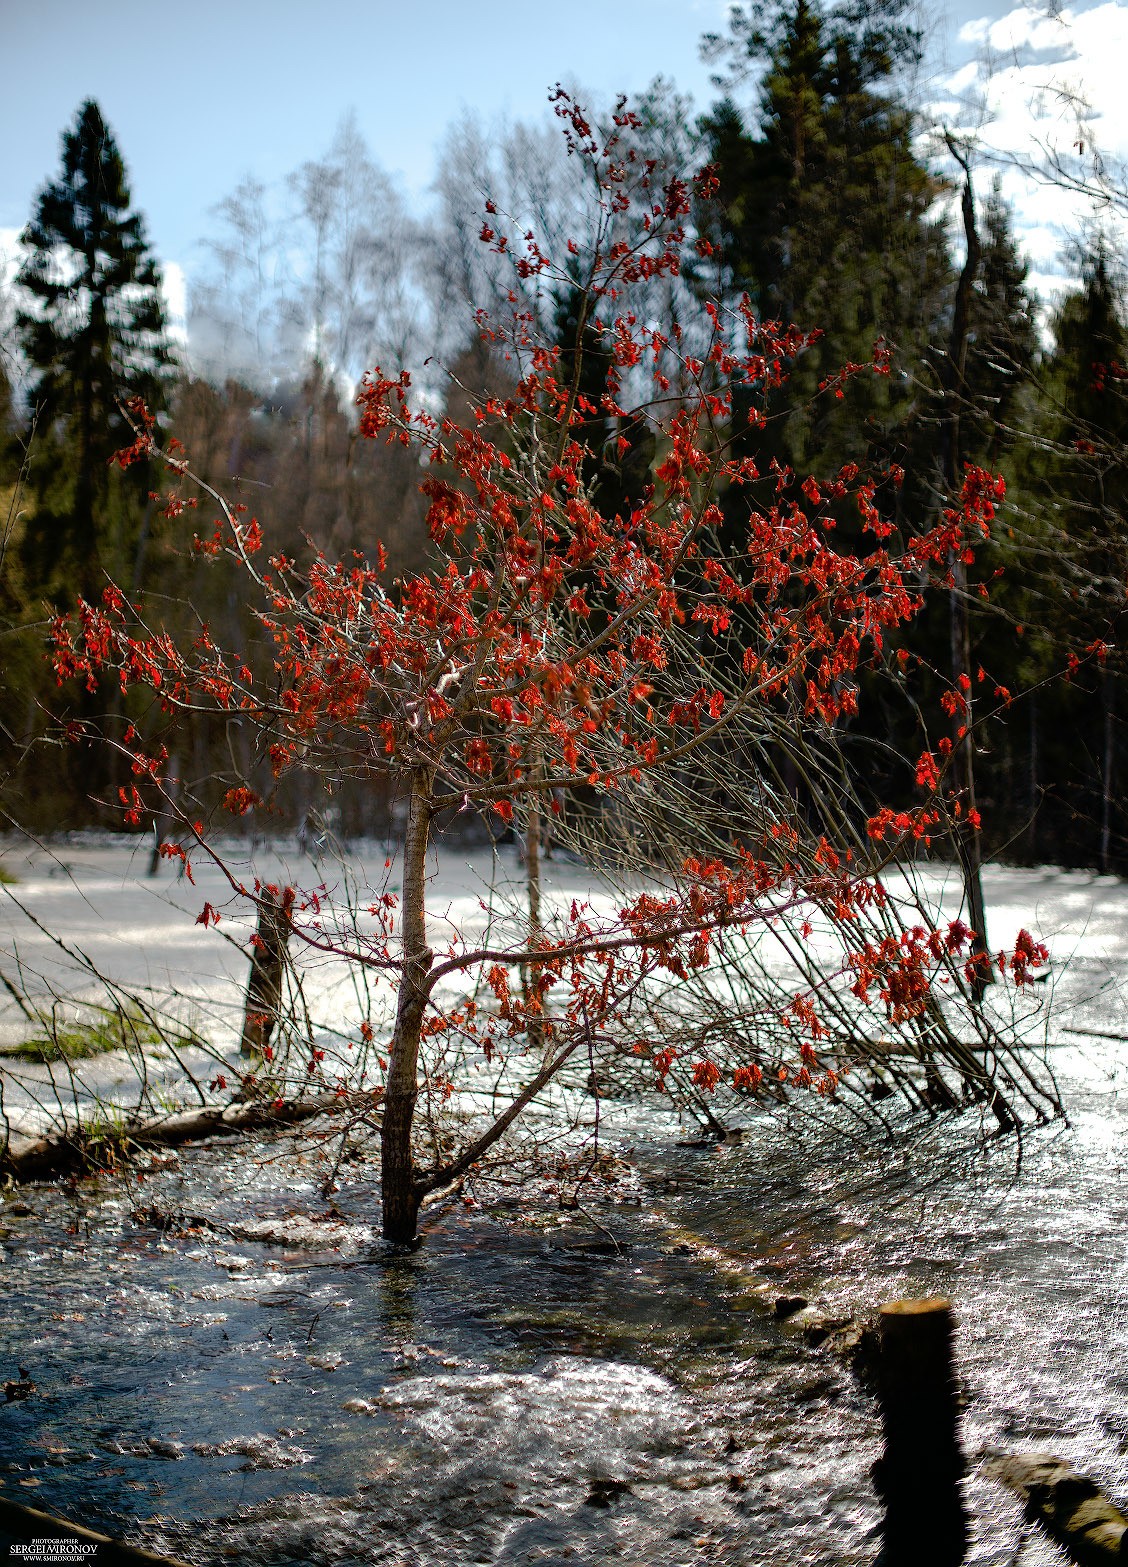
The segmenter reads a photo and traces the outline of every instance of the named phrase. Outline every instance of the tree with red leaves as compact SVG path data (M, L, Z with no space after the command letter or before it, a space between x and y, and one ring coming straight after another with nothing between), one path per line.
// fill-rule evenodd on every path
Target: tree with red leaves
M721 491L762 481L753 456L733 457L725 441L734 389L755 408L776 399L810 334L707 303L698 322L653 322L631 307L636 292L681 268L692 201L711 180L669 178L635 148L633 114L621 103L604 133L559 89L554 97L568 145L597 192L598 228L586 251L548 255L535 233L488 209L480 238L515 268L512 319L478 322L484 337L513 374L510 394L479 399L465 427L412 402L410 376L369 375L360 394L360 433L418 453L436 562L431 570L388 583L380 561L298 561L267 553L260 524L212 493L222 515L196 549L236 561L273 658L267 679L203 628L189 647L152 628L115 587L55 626L57 675L94 682L113 669L125 688L149 688L169 715L205 706L255 727L277 777L296 765L371 778L390 774L406 803L400 895L376 898L359 918L334 920L316 889L247 887L186 813L170 855L208 854L226 870L234 896L284 906L295 943L391 981L397 996L384 1076L375 1091L381 1118L383 1234L396 1243L414 1239L422 1198L466 1175L571 1060L610 1051L662 1088L676 1066L678 1047L656 1045L649 1020L655 990L704 976L732 942L798 919L807 934L821 917L857 934L838 971L859 1005L876 1005L893 1026L929 1018L938 974L963 987L970 931L960 923L866 935L865 920L888 905L873 859L819 833L808 856L790 811L765 798L754 813L730 804L708 831L708 853L664 854L659 815L639 816L646 875L607 913L588 903L542 908L537 884L522 928L498 939L437 930L428 908L428 847L444 813L475 810L539 836L538 821L582 793L588 820L606 824L677 779L715 777L718 761L787 716L827 734L854 710L859 661L881 657L885 636L917 613L928 581L988 530L999 485L987 472L968 470L961 493L930 530L900 540L875 503L876 479L851 465L821 478L774 471L774 504L750 511L742 539L721 538ZM457 1149L420 1165L415 1112L427 1056L452 1035L487 1064L509 1051L524 1063L509 1101ZM773 1075L833 1096L842 1070L827 1057L819 987L801 983L775 1010L793 1046ZM925 803L917 810L872 815L862 845L921 839L941 817L944 760L926 754L916 768ZM640 500L612 513L595 505L593 471L625 457L642 420L657 453ZM523 304L536 289L568 290L579 320L566 365ZM162 754L128 737L136 782L121 794L128 819L139 821L162 777ZM722 1082L722 1054L705 1048L683 1066L692 1092L707 1097ZM834 518L852 508L871 542L864 555L835 549ZM582 344L600 342L609 365L597 403L583 389ZM765 1068L754 1058L723 1069L737 1092L757 1093ZM1021 953L1001 962L1020 984L1045 953L1025 936ZM847 368L822 389L834 398L851 377L883 373L882 355ZM137 407L137 441L120 461L154 455L152 424ZM1002 1099L969 1051L956 1070ZM592 431L618 431L610 450L592 451ZM256 802L242 787L226 803L239 814Z

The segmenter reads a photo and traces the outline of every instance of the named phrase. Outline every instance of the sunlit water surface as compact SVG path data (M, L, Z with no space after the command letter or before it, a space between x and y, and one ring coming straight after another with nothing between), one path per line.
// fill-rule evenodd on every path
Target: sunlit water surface
M613 1191L581 1190L582 1209L561 1212L542 1189L437 1210L418 1251L395 1255L378 1243L371 1169L347 1163L330 1199L315 1158L284 1141L190 1147L134 1178L13 1190L0 1196L0 1381L27 1369L37 1394L0 1405L1 1492L200 1564L370 1563L414 1567L523 1563L676 1567L695 1562L872 1564L881 1519L868 1474L880 1447L876 1407L847 1364L773 1317L775 1295L802 1295L830 1316L867 1318L886 1299L943 1292L957 1305L973 1563L1041 1567L1063 1558L1023 1525L1017 1505L977 1472L975 1456L985 1445L1058 1452L1128 1499L1125 1045L1066 1030L1127 1031L1128 889L1109 879L993 868L988 892L999 942L1024 922L1052 940L1056 974L1052 1063L1060 1078L1071 1120L992 1140L974 1117L902 1120L887 1137L849 1138L847 1117L751 1120L741 1146L678 1147L687 1131L657 1105L602 1106L606 1139L624 1155L626 1176ZM148 911L145 942L118 940L128 957L196 974L203 956L159 943ZM108 908L140 896L120 866L104 888ZM52 916L89 946L105 922L85 930L69 902ZM91 876L119 851L89 852ZM52 893L28 872L26 896Z
M874 1404L839 1357L808 1345L763 1308L775 1293L799 1293L836 1315L868 1315L886 1298L943 1292L956 1301L968 1454L988 1445L1053 1451L1073 1459L1121 1497L1128 1495L1126 1115L1121 1066L1101 1051L1057 1052L1072 1121L992 1142L971 1118L903 1126L896 1140L861 1146L832 1128L765 1120L736 1148L679 1148L677 1122L655 1110L623 1109L614 1133L636 1174L610 1201L585 1190L582 1211L559 1212L530 1198L439 1210L414 1254L386 1253L373 1235L376 1197L364 1167L326 1200L315 1162L286 1145L219 1144L187 1150L143 1178L10 1192L1 1211L0 1357L6 1379L26 1367L39 1393L0 1407L2 1493L199 1563L521 1564L872 1563L880 1517L868 1477L880 1440ZM1013 1563L1024 1530L1017 1508L971 1465L972 1563ZM1031 1536L1017 1559L1028 1567L1060 1560L1054 1547ZM151 1210L221 1226L160 1229Z

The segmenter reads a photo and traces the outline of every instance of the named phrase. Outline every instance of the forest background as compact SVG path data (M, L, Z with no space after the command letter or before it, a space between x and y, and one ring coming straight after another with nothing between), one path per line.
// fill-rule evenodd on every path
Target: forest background
M935 607L906 627L838 738L864 755L874 798L908 807L922 799L912 760L935 745L923 718L961 676L968 682L976 792L986 850L1011 858L1123 870L1128 863L1122 632L1128 564L1128 318L1118 224L1126 192L1113 164L1092 159L1086 105L1059 81L1054 114L1066 140L1017 155L1057 184L1095 197L1061 255L1057 296L1035 293L1001 177L1015 162L991 134L990 69L940 107L921 93L923 38L907 6L785 4L741 11L703 43L716 94L701 113L664 77L636 99L646 155L670 172L716 167L717 194L695 208L680 277L662 280L656 318L706 298L733 305L746 293L757 316L824 334L792 365L787 402L774 409L760 466L830 476L850 457L875 473L901 467L906 483L877 497L893 526L928 524L969 462L1003 473L1008 488L993 537ZM344 113L329 149L270 183L248 174L218 197L188 294L185 333L170 331L166 292L112 127L89 99L65 128L59 166L45 174L0 303L0 809L34 831L122 822L114 752L66 745L67 725L95 717L109 727L158 722L112 690L59 690L44 651L52 617L116 580L179 638L201 619L256 666L269 658L226 563L195 560L191 540L207 518L163 515L151 466L114 467L113 453L132 439L120 405L140 395L185 447L202 477L261 518L275 550L388 553L390 578L425 567L431 549L418 460L408 451L358 439L355 394L366 369L414 370L416 398L461 419L475 396L509 387L506 362L460 323L506 306L520 281L481 238L485 202L550 236L586 232L593 197L567 157L550 114L497 129L464 112L442 141L431 200L414 202L374 159L355 114ZM241 825L267 832L319 819L343 835L384 832L394 803L372 787L294 771L279 785L238 719L180 718L167 770L206 817L236 788L266 802ZM602 506L627 506L661 456L642 430L607 428L607 470L591 477ZM561 289L520 298L565 356L582 349L592 390L607 366L599 342L578 340L574 299ZM889 369L839 404L816 394L842 364L872 362L876 349Z

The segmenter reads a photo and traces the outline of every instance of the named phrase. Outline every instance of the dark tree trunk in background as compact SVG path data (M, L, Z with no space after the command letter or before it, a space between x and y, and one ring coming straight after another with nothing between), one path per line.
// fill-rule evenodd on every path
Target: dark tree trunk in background
M953 556L950 562L953 583L950 592L950 658L953 685L964 686L965 709L955 714L952 757L953 781L960 796L962 814L955 831L969 921L973 931L972 954L978 961L972 990L978 1001L992 977L989 959L980 836L969 817L977 810L973 734L973 688L967 567L961 557ZM976 223L971 173L966 158L949 138L949 147L965 173L962 206L966 253L956 292L946 368L946 404L941 437L945 483L950 497L958 496L963 484L961 417L967 394L966 368L973 288L979 268L981 249Z

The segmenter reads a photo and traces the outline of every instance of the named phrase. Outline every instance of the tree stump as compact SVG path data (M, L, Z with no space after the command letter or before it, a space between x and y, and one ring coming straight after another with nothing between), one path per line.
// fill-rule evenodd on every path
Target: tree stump
M289 905L274 891L264 887L259 898L259 914L251 952L251 969L248 984L244 1024L241 1042L241 1054L259 1059L264 1057L280 1015L283 982L290 931Z
M885 1442L883 1455L874 1466L874 1485L885 1506L881 1567L954 1567L964 1560L967 1543L967 1523L960 1487L965 1468L958 1427L958 1402L952 1358L953 1319L949 1301L941 1298L895 1301L881 1307L878 1388Z

